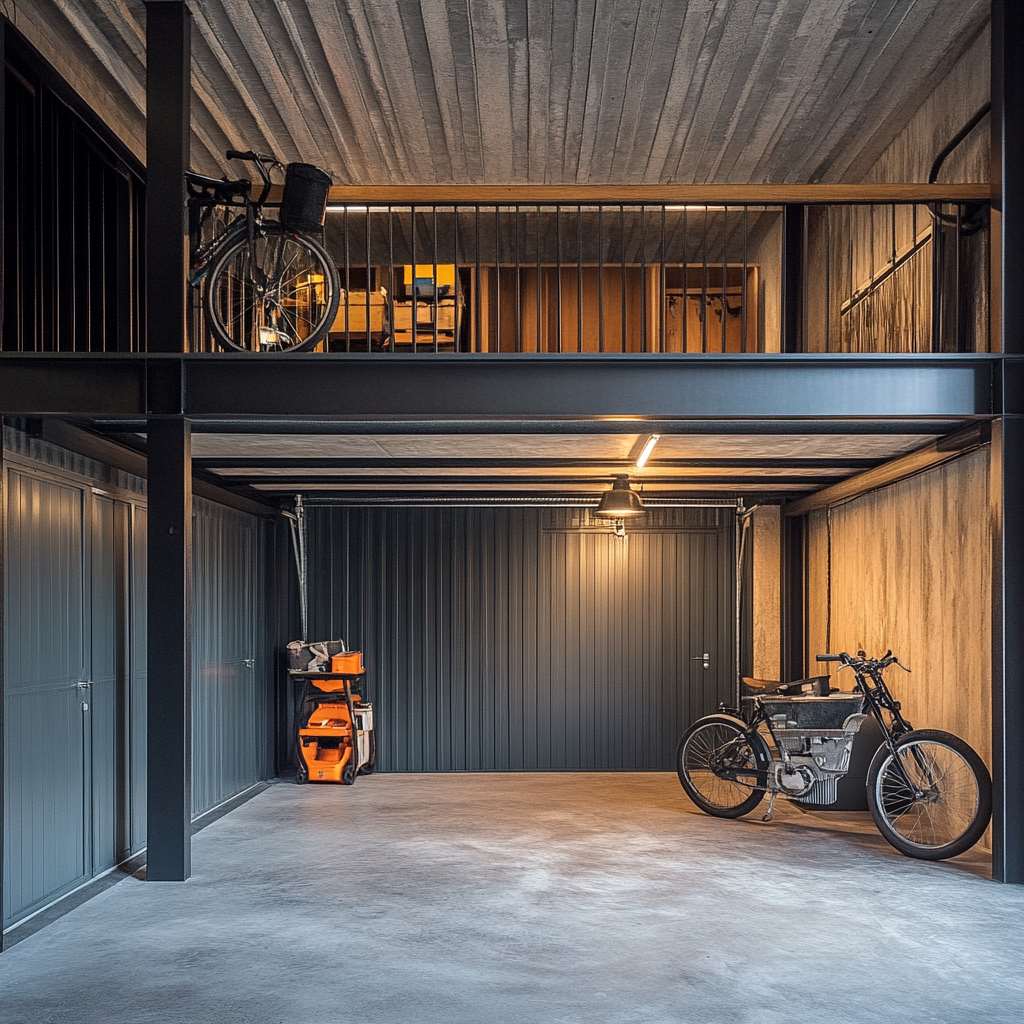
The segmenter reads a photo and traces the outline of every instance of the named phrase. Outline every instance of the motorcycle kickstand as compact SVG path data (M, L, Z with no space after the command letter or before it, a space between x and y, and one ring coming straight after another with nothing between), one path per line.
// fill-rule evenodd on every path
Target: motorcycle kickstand
M769 822L773 820L774 806L775 800L777 795L775 790L769 791L769 802L768 807L762 817L762 822Z

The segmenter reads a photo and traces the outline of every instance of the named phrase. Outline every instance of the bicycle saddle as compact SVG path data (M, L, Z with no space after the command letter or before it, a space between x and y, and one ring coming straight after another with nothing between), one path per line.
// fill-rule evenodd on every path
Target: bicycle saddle
M215 178L193 172L186 172L186 181L190 193L198 196L210 191L217 199L230 200L237 196L249 194L252 182L248 179L229 180Z
M785 696L827 696L830 691L829 676L818 676L808 677L786 683L776 680L769 680L746 676L741 678L743 684L750 696L773 694Z

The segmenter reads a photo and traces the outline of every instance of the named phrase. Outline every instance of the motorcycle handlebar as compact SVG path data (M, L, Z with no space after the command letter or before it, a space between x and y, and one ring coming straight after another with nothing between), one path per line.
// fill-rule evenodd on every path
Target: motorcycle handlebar
M864 651L858 651L856 658L843 651L837 654L816 654L816 661L821 662L839 663L845 666L861 666L865 668L884 669L893 664L900 664L897 658L889 648L883 656L877 659L868 658Z

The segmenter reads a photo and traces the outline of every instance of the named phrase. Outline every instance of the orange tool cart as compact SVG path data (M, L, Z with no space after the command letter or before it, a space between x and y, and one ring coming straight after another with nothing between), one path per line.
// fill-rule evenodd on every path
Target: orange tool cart
M358 775L372 772L375 759L372 705L366 702L362 691L365 674L362 651L338 653L331 658L329 671L290 671L289 676L301 686L296 706L298 768L295 781L302 783L309 781L338 782L351 786Z

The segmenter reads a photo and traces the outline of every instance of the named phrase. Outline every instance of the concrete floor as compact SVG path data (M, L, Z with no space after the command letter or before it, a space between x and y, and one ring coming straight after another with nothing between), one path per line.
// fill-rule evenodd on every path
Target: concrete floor
M182 884L125 880L0 955L0 1022L285 1024L504 1024L594 1024L844 1022L1018 1022L1024 1018L1024 889L989 882L980 855L937 866L904 859L885 845L864 816L802 815L788 810L774 823L718 821L700 814L685 799L673 775L373 776L352 788L276 785L194 837L193 880Z

